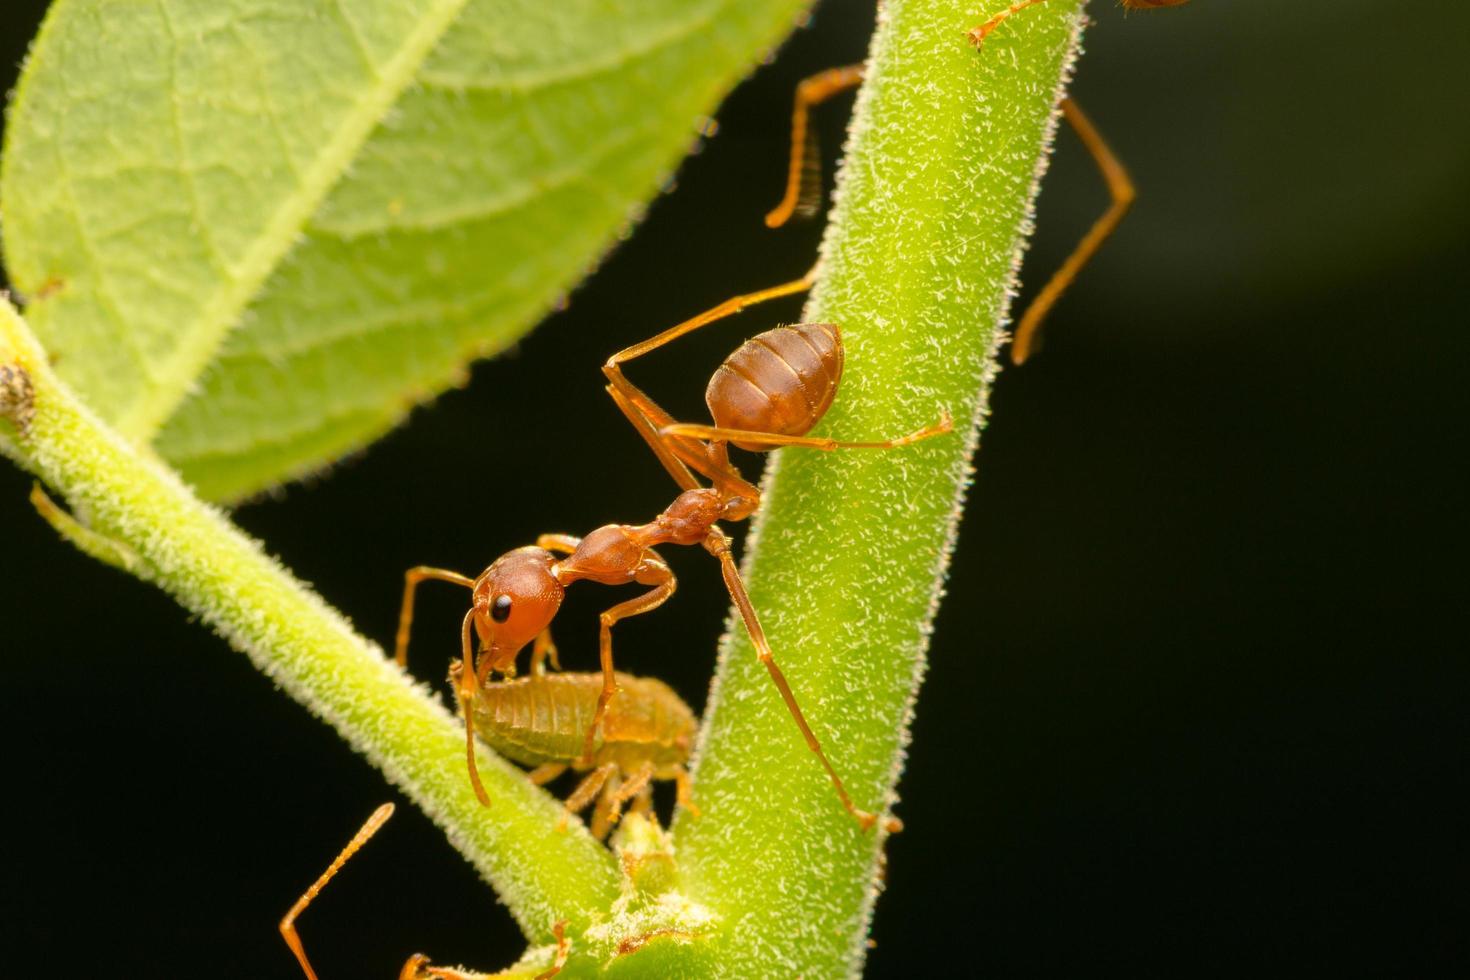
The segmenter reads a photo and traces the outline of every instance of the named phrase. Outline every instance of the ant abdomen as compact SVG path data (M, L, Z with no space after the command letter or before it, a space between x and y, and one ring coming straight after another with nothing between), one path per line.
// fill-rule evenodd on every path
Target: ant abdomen
M844 354L839 327L833 324L807 323L773 328L746 341L722 363L711 378L706 391L706 402L718 428L802 437L816 425L833 401L842 373ZM739 448L762 452L772 447L734 441Z

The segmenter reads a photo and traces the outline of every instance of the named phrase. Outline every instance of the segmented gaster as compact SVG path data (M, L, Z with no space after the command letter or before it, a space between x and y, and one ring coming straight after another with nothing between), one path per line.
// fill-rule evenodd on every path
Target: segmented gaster
M834 400L842 372L844 354L838 326L831 324L807 323L772 328L747 341L721 363L708 384L705 399L717 427L794 436L805 435L816 425ZM759 451L770 447L735 441L739 448Z

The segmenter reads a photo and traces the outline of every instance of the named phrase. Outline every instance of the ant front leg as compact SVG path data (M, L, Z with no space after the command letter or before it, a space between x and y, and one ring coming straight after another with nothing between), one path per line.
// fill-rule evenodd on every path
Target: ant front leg
M655 586L649 592L608 609L600 615L600 662L603 674L604 686L599 695L593 718L586 735L582 763L590 765L595 747L595 738L611 700L618 690L612 651L611 629L619 620L651 610L661 605L674 593L677 584L672 572L665 563L650 551L641 561L634 579L640 584Z
M783 225L795 214L806 218L815 213L821 197L821 164L818 146L808 126L809 109L860 84L864 76L864 65L858 64L826 70L803 80L797 86L793 108L791 151L786 188L781 202L764 217L768 228L777 228Z
M1011 347L1011 357L1014 364L1021 365L1035 349L1042 321L1080 271L1117 227L1132 205L1137 192L1127 172L1088 118L1070 97L1060 103L1063 115L1085 146L1105 180L1111 199L1110 207L1093 225L1060 267L1031 302L1019 320Z
M457 572L426 566L418 566L407 571L405 575L405 585L395 646L395 660L400 668L406 668L408 646L412 622L416 587L422 582L428 580L439 580L474 589L474 580Z

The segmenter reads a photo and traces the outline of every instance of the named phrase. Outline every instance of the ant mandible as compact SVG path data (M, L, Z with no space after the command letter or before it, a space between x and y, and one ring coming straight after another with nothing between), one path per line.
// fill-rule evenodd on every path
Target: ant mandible
M622 365L693 331L761 302L805 292L813 285L814 272L792 282L736 297L610 357L603 367L609 394L684 492L649 524L609 524L579 538L562 534L540 535L535 545L510 551L475 578L424 565L407 571L395 656L405 666L417 584L428 579L445 581L472 589L472 604L461 625L462 665L456 691L466 723L467 764L474 789L482 804L490 805L475 764L473 705L477 689L495 672L513 677L518 653L531 643L533 670L556 652L548 630L568 585L580 580L649 586L647 592L605 610L600 617L600 659L604 683L585 739L584 759L591 757L597 730L616 691L611 629L619 620L657 608L676 590L675 576L654 548L664 544L700 546L720 561L724 582L767 671L810 748L825 769L843 806L866 831L877 818L854 804L821 747L775 659L740 576L727 537L717 522L743 520L756 511L761 493L729 460L728 445L761 452L785 445L830 450L841 448L894 448L953 430L947 412L937 422L899 438L868 443L807 436L836 396L844 359L840 329L834 324L800 324L773 328L745 342L718 367L705 391L714 426L680 424L622 375ZM479 640L478 661L473 654L473 637ZM695 473L711 482L702 487Z

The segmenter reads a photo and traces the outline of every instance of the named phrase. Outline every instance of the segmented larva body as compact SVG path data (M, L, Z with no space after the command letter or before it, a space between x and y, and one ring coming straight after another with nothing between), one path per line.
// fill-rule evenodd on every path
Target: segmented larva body
M604 681L600 673L545 673L481 686L474 704L475 734L499 753L523 765L536 766L548 763L568 763L581 770L588 766L578 764ZM697 722L692 710L668 686L659 680L617 673L618 690L609 703L594 744L592 767L612 762L627 774L650 762L656 779L672 779L688 759Z
M706 389L706 403L717 427L744 431L800 436L810 432L831 405L838 389L845 357L838 327L834 324L804 323L773 328L752 338L726 358L713 375ZM771 447L734 441L736 447L763 452Z

